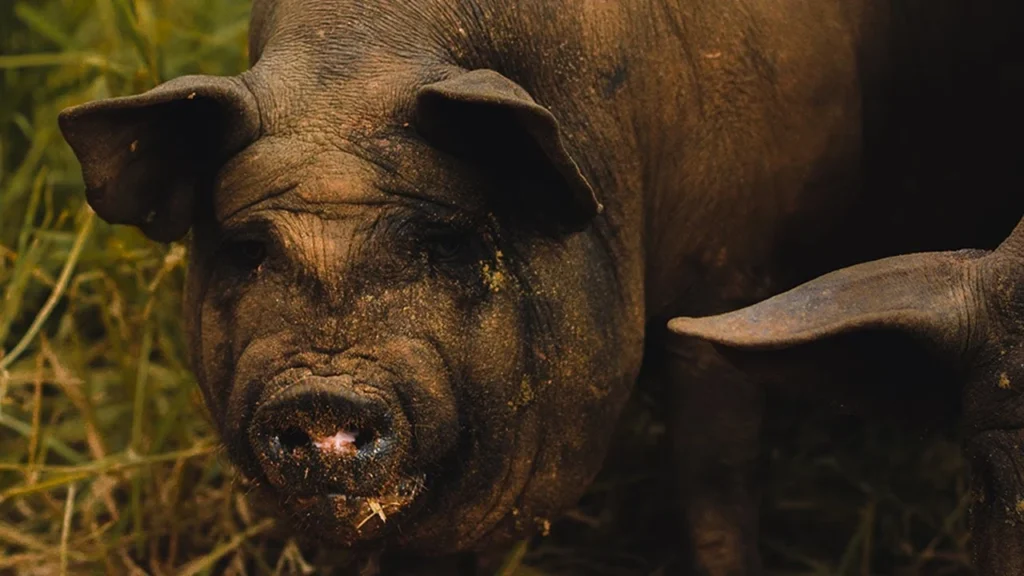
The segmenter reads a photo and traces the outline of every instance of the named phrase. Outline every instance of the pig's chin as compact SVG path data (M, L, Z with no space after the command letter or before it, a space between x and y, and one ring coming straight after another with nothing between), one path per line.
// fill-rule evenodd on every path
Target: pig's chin
M420 503L424 484L422 477L411 477L401 479L371 495L358 495L339 493L327 493L309 496L279 496L279 504L299 523L301 528L311 536L326 543L344 547L370 547L382 543L399 524L414 514Z

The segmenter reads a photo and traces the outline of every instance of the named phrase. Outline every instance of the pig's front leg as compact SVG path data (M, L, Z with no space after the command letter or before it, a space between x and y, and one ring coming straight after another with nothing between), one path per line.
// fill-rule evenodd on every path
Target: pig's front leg
M759 441L764 397L760 388L706 343L680 340L665 347L669 350L659 362L663 367L661 373L673 402L670 421L682 517L682 559L684 571L704 576L747 576L761 573L758 549L759 469Z

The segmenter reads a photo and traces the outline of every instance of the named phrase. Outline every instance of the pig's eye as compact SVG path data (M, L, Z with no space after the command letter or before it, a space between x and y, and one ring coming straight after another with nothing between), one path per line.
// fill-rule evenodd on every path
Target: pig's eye
M232 263L240 268L247 269L255 269L266 259L266 245L261 241L248 239L230 242L226 249L226 255Z
M466 232L450 230L433 234L427 238L428 250L432 259L439 263L452 263L468 258L474 246L472 236Z

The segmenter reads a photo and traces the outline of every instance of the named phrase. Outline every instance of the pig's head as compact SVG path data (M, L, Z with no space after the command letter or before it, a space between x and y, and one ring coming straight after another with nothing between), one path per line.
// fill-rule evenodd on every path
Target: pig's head
M495 71L390 59L333 52L326 64L308 44L305 51L265 50L259 64L238 78L182 77L141 95L89 103L63 112L59 125L82 165L89 203L108 222L135 225L154 240L173 241L191 231L185 315L194 371L232 460L306 530L336 545L360 547L386 544L431 554L468 549L519 531L535 529L577 499L601 465L611 429L638 371L642 338L639 306L622 292L594 191L567 149L559 123L518 84Z
M993 252L973 251L913 254L866 263L828 274L763 302L731 313L705 318L675 318L669 325L676 334L705 339L728 348L751 351L735 356L741 364L760 356L751 366L764 367L765 354L775 354L770 350L793 349L864 331L891 331L907 334L931 350L930 359L941 362L944 372L961 378L965 443L976 486L971 513L975 561L980 574L987 576L1024 573L1024 219L1005 242ZM801 357L786 351L788 361ZM871 357L859 357L860 362L871 363ZM891 365L880 370L901 369ZM919 370L934 375L937 371Z

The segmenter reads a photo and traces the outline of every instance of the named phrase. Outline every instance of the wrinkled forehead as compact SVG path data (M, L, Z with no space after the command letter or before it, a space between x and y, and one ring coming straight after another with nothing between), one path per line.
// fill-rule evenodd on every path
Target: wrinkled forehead
M432 45L409 37L423 26L401 26L386 19L378 21L363 13L344 19L332 13L321 18L302 10L296 10L296 16L272 16L266 44L257 61L243 76L246 84L254 94L259 105L263 134L316 130L348 133L353 138L370 136L385 130L406 127L413 122L416 93L423 86L449 76L455 69L447 60L419 47ZM288 3L274 3L274 12L290 12ZM402 36L401 41L386 36L396 33ZM322 2L326 5L349 4L345 2ZM307 0L289 0L294 3L305 4Z
M261 137L224 167L220 174L215 201L218 221L246 207L277 198L274 202L295 201L308 206L318 203L424 202L461 210L481 210L484 175L477 169L434 149L415 132L415 95L421 87L451 74L452 66L437 50L440 34L428 22L436 19L457 30L450 13L424 15L434 4L445 11L445 0L412 0L405 2L362 0L255 0L252 11L252 57L257 63L242 76L256 98L261 119Z
M473 168L435 150L412 134L391 133L374 135L357 141L342 139L333 140L292 134L262 138L230 160L219 173L214 192L214 214L217 221L224 222L240 214L261 210L279 210L317 214L329 218L349 211L353 208L400 206L431 213L442 218L459 214L478 213L485 209L479 189L485 185L483 175Z

